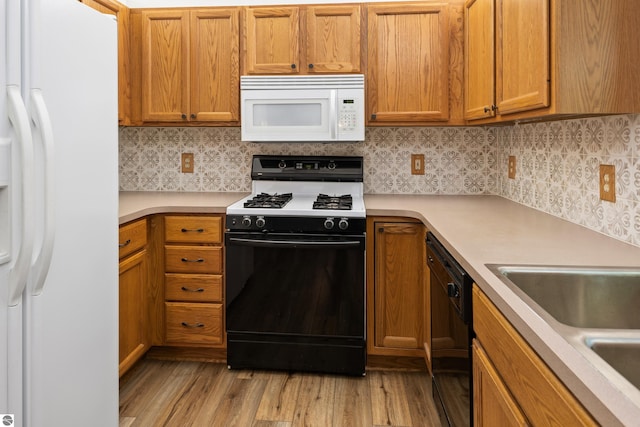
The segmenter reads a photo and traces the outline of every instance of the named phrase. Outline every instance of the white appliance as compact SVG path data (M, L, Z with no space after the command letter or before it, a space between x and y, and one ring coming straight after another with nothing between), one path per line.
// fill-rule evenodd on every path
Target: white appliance
M257 142L264 141L278 142L285 141L354 142L363 141L365 129L364 110L364 76L360 74L341 75L255 76L241 76L241 140Z
M118 426L118 277L117 232L118 228L117 121L117 25L113 17L101 14L74 0L0 0L0 217L0 412L3 426Z

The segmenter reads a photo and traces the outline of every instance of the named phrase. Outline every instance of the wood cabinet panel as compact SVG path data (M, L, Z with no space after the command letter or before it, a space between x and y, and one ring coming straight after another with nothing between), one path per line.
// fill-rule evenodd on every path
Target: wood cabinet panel
M142 12L142 121L183 121L188 110L189 82L188 42L189 38L189 11L179 10L146 10Z
M165 216L165 242L178 243L193 243L197 244L208 243L222 243L222 217L196 216Z
M368 4L367 75L367 105L369 124L392 123L405 124L454 123L461 120L462 107L462 10L457 3L418 3Z
M199 121L239 121L239 15L237 9L214 9L191 12L191 36L190 43L191 77L189 119Z
M124 225L119 228L119 257L120 259L142 248L147 245L147 222L146 218L141 219Z
M165 245L165 271L175 273L203 273L218 274L222 273L222 247L190 246L183 246Z
M496 104L500 114L507 114L549 106L550 84L550 57L549 0L496 0L497 41L496 46Z
M299 7L258 7L258 8L244 8L244 18L243 35L245 51L243 57L243 73L248 74L297 74L300 70L299 37L300 36L299 13Z
M239 8L219 8L187 9L175 8L171 9L149 9L135 10L131 15L132 92L134 96L131 109L132 124L169 124L194 125L203 123L229 125L239 121L239 39Z
M149 345L146 330L146 297L145 293L147 280L147 253L145 249L120 262L119 269L119 373L121 377L148 349Z
M321 6L317 5L306 8L307 23L306 32L306 71L310 73L356 73L361 72L361 9L359 5L337 5Z
M222 304L182 303L166 302L166 340L168 344L192 344L196 345L201 344L205 345L222 344L224 333L223 334Z
M572 425L593 426L598 425L586 410L525 341L507 320L478 288L474 285L473 294L473 313L474 328L477 338L497 372L528 420L534 425Z
M464 82L465 106L465 118L469 120L495 115L495 109L491 107L495 105L495 81L494 77L495 69L495 0L468 0L465 5L465 49L464 56L465 66L464 70L465 76Z
M165 299L169 301L213 302L221 302L223 298L223 281L221 275L185 274L165 273Z
M488 357L477 340L474 340L472 347L473 354L472 358L474 382L473 387L474 423L475 427L512 426L526 427L530 425L519 407L503 383Z
M427 341L428 329L428 292L426 272L425 245L426 229L421 223L397 218L376 219L368 218L368 227L369 243L368 252L368 338L368 353L383 355L399 355L424 357L424 345Z

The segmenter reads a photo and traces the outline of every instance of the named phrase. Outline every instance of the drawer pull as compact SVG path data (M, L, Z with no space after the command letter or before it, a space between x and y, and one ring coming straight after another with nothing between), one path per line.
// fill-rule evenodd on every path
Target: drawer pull
M186 262L201 263L205 261L203 258L199 258L194 260L191 260L186 258L182 258L181 260L182 262Z
M182 286L184 287L181 287L182 290L188 292L204 292L204 289L202 288L194 289L190 289L186 287Z
M183 233L192 232L203 233L204 231L204 229L203 228L195 229L190 229L182 228L181 231Z
M186 322L181 322L181 324L183 327L194 328L202 328L205 326L204 324L199 322L194 324L190 324Z
M129 239L123 243L121 243L119 244L119 248L123 248L127 246L131 243L131 239Z

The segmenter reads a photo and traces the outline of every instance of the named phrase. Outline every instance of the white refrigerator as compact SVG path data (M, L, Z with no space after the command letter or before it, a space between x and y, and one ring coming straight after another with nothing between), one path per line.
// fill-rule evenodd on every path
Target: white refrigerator
M118 426L118 274L117 235L118 231L117 26L114 17L100 14L75 0L0 0L0 196L0 426Z

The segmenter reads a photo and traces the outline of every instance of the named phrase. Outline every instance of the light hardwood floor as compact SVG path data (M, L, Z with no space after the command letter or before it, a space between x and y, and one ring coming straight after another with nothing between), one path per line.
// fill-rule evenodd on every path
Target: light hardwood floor
M345 427L371 426L422 427L441 427L431 394L431 382L427 372L391 370L368 370L365 377L351 377L321 374L274 372L242 370L228 370L225 364L218 363L144 359L120 380L120 426L191 426L288 427L300 426Z

